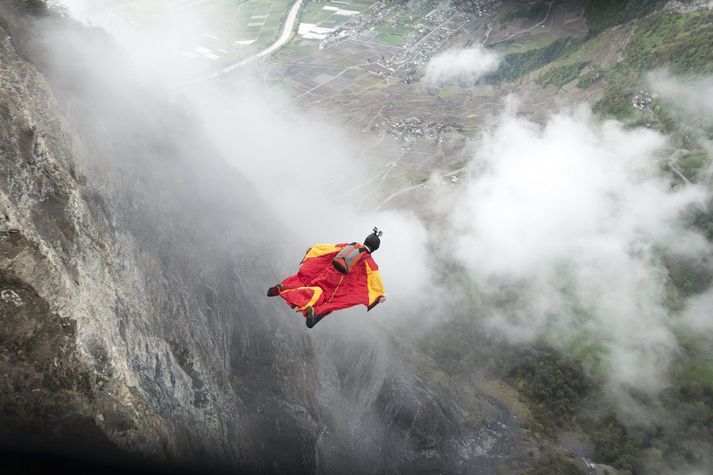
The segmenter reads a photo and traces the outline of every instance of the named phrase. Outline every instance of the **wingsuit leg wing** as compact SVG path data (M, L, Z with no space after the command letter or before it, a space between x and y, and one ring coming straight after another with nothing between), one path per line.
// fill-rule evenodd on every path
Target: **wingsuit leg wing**
M322 302L324 295L323 290L319 287L309 287L306 286L283 290L279 295L293 308L299 312L304 312L309 307L315 307Z

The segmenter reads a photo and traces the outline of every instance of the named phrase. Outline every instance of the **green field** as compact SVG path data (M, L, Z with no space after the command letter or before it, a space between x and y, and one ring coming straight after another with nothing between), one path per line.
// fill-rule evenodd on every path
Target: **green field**
M684 14L669 12L658 12L640 21L635 28L633 35L623 51L623 59L607 72L604 98L595 106L598 112L625 120L631 120L636 114L629 105L631 96L644 82L644 73L666 66L678 74L697 74L713 72L713 58L709 52L713 41L713 12L699 12Z
M307 2L303 8L300 23L305 24L312 24L319 28L337 29L352 20L355 15L340 14L334 9L362 12L370 7L375 2L367 0L362 0L345 3L336 3L328 1L324 2L317 2L311 1Z
M553 85L559 89L577 78L582 70L589 65L589 61L578 61L551 68L536 79L537 84L543 87Z

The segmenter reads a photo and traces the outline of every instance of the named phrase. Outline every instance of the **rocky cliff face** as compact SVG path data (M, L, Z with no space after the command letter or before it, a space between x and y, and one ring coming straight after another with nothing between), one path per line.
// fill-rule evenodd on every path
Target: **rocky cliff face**
M313 390L317 380L309 343L298 321L266 310L259 302L276 260L261 259L260 249L270 248L268 219L256 220L262 212L249 183L219 160L200 136L200 129L175 107L157 101L151 104L133 88L118 92L83 65L79 51L71 49L71 41L105 41L107 57L112 57L109 41L98 33L68 28L62 48L44 49L48 30L65 27L60 22L29 31L0 31L0 213L3 221L0 233L0 412L4 441L25 437L25 443L57 446L89 443L105 451L121 450L166 458L275 469L289 466L312 470L316 429ZM44 53L62 51L71 59L61 75ZM95 85L88 94L77 86L80 76L83 83ZM17 45L52 81L18 53ZM154 134L162 121L172 133ZM4 10L5 24L17 24L16 19Z

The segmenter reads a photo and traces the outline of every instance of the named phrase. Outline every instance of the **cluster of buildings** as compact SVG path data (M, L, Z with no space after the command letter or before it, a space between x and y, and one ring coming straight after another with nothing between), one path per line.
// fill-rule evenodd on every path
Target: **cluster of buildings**
M320 44L321 49L348 39L359 39L364 37L373 38L373 30L376 25L387 22L394 24L401 22L407 17L408 22L419 22L414 25L413 43L433 30L433 28L444 23L451 17L457 22L463 22L493 11L502 0L462 0L459 4L456 0L447 6L441 2L435 1L425 2L421 8L424 10L431 9L423 18L407 3L384 0L379 0L360 14L355 16L346 24L336 29Z
M345 40L372 40L379 35L374 26L381 24L394 25L394 31L403 32L404 36L399 51L395 54L383 55L370 62L369 70L382 77L401 77L405 83L411 82L415 67L428 62L435 52L439 49L466 24L477 17L491 12L500 4L502 0L455 0L448 4L435 1L426 2L416 10L413 6L399 2L380 0L359 15L355 15L349 22L331 32L320 44L321 49Z
M460 29L460 27L472 19L469 14L452 8L434 10L414 25L414 35L404 43L402 52L378 61L377 64L394 75L408 70L414 66L427 63L437 50Z
M653 102L653 97L648 93L644 91L640 91L632 96L632 105L636 108L643 111L651 112L651 106Z
M503 2L500 0L451 0L451 5L458 9L475 16L481 16L493 13L498 9Z
M410 142L418 138L424 137L428 137L432 139L434 143L442 143L443 139L446 134L455 132L459 129L454 125L441 123L430 121L424 116L415 116L401 119L392 122L387 119L385 124L379 124L389 126L388 133L400 140Z

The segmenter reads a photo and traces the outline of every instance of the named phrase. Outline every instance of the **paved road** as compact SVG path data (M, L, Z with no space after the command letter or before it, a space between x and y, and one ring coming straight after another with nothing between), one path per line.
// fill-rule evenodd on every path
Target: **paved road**
M296 0L289 11L280 35L276 41L268 47L252 56L228 66L205 77L202 79L212 79L222 76L248 64L257 59L265 57L276 51L290 41L297 21L299 17L299 12L304 0Z
M417 189L425 187L433 180L430 179L425 182L410 186L405 187L393 193L386 198L380 205L376 207L373 211L376 212L380 210L389 202L393 199L400 195L411 191ZM466 166L450 171L444 174L440 174L440 178L447 178L451 176L456 175L464 170L468 167Z

